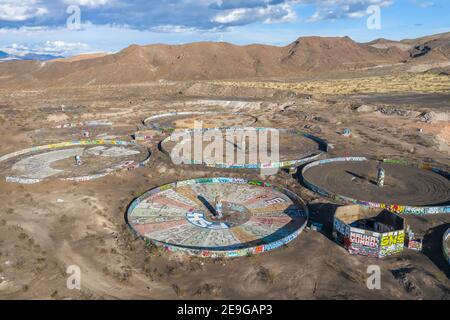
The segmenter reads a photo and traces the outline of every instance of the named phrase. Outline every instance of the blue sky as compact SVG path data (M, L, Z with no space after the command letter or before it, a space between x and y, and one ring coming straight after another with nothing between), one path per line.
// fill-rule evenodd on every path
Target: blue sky
M67 56L87 52L114 52L133 44L146 44L159 43L178 44L199 41L224 41L238 44L261 43L276 45L286 45L301 36L313 35L326 36L349 36L357 41L363 42L382 37L397 40L450 31L450 1L446 0L157 0L0 0L0 49L14 54L37 53L44 53ZM367 28L367 22L373 12L366 12L371 5L380 10L380 29Z

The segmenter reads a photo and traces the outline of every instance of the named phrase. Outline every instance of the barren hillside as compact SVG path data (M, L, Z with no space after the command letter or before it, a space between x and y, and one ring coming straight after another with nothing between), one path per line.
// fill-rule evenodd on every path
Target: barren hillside
M123 84L137 83L160 80L206 80L312 76L334 74L356 70L360 70L405 63L416 64L448 62L450 54L450 33L399 42L381 39L365 44L358 43L347 37L339 38L303 37L284 47L261 45L238 46L227 43L200 42L183 45L155 45L141 46L133 45L115 54L85 56L44 62L32 61L17 61L0 63L0 87L36 87Z

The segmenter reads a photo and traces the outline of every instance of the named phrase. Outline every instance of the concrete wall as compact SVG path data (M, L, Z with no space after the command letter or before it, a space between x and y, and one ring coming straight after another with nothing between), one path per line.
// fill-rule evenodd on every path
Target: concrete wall
M392 213L390 218L388 213L384 211L377 213L375 210L373 215L382 214L386 220L392 220L399 229L391 232L376 232L354 227L351 225L354 221L369 218L371 210L360 206L351 205L338 208L335 215L333 225L333 236L337 242L344 246L348 250L350 254L361 255L380 258L401 252L404 250L405 234L402 218ZM348 214L345 213L348 209Z
M186 185L195 184L220 183L227 183L246 184L264 187L270 187L277 191L281 192L288 196L292 201L302 208L305 216L304 222L300 228L292 232L281 239L266 244L255 246L251 246L235 250L207 250L184 247L160 242L144 237L140 234L128 223L127 224L134 234L148 243L154 244L163 248L164 250L172 252L181 252L202 257L226 257L224 258L246 256L273 250L280 247L294 240L303 230L307 224L309 213L307 207L301 198L289 190L277 187L270 184L254 180L250 180L238 178L199 178L172 183L155 188L148 191L133 201L130 205L127 211L128 218L138 205L150 196L163 191Z
M447 262L450 264L450 229L448 229L445 233L443 237L443 250L444 256Z
M230 165L223 163L206 164L202 162L200 163L192 161L185 164L198 165L205 165L209 167L228 169L260 169L297 167L318 159L323 153L328 151L328 145L327 141L315 136L292 129L281 129L257 127L244 127L242 128L232 128L233 130L238 131L252 130L261 131L265 131L276 130L283 133L302 136L310 139L318 143L319 147L318 153L302 159L294 159L286 161L266 163L255 163ZM164 146L168 141L178 141L179 138L186 135L190 135L194 130L190 129L186 129L177 131L165 139L161 143L161 151L170 157L170 151L165 149ZM228 129L226 128L208 128L200 130L203 132L212 131L220 131Z
M371 207L386 209L393 212L404 214L424 215L446 213L450 214L450 206L423 207L405 206L394 204L389 205L387 204L370 202L352 198L330 192L327 190L323 189L304 179L304 182L307 187L318 194L334 199L336 201L349 204L351 203ZM303 176L306 171L312 167L333 162L352 161L365 161L370 160L364 157L342 157L340 158L335 158L316 161L305 166L302 172ZM419 168L425 170L429 170L441 175L449 179L449 173L438 168L435 168L428 165L420 165ZM390 163L396 163L402 165L410 165L405 161L400 161L387 159L383 159L383 162Z
M97 145L120 145L124 146L137 145L134 143L125 141L96 139L97 140L81 140L64 142L34 147L17 151L0 157L0 162L8 160L25 154L47 150L52 150L76 146ZM140 162L128 161L111 168L108 168L97 174L86 176L60 179L60 180L71 181L86 181L100 178L119 170L124 169L132 169L145 166L150 159L150 154L147 158ZM33 184L41 182L46 179L34 179L12 176L8 176L4 179L8 182L24 184Z

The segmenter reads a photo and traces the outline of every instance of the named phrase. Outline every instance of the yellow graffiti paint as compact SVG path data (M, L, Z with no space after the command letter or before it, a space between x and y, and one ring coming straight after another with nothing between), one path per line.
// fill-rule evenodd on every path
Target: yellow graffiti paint
M405 237L404 232L399 232L401 233L395 234L384 235L381 240L381 246L389 246L391 245L404 243L404 239Z
M173 188L174 187L170 184L166 184L168 185L164 185L159 188L162 192L163 191L168 190Z

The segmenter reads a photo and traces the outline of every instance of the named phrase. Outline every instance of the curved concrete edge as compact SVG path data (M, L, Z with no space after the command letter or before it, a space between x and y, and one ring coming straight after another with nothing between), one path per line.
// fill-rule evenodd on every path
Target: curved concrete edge
M217 130L225 130L230 129L238 131L239 130L246 130L251 129L259 131L277 130L283 133L302 136L310 139L319 144L319 152L307 157L300 159L296 159L278 162L268 163L233 165L229 165L222 163L215 163L209 164L202 162L198 162L184 163L188 165L202 165L213 168L224 169L254 169L287 168L298 167L318 159L320 156L328 151L329 146L327 141L321 138L293 129L281 129L261 127L230 127L226 128L212 128L199 130L202 132ZM164 148L164 144L172 140L176 137L196 131L193 129L185 129L176 132L174 135L171 135L160 142L160 149L164 154L170 158L170 152Z
M22 155L32 152L47 150L51 150L73 146L96 145L107 145L140 146L134 142L132 142L117 140L107 140L97 139L95 140L82 140L63 142L29 148L17 151L0 157L0 162ZM129 161L123 162L111 168L108 168L98 174L76 177L54 179L56 180L81 182L101 178L120 170L125 169L130 169L128 170L139 168L145 166L150 161L151 155L150 149L146 148L148 155L144 160L138 162L134 161ZM43 179L38 179L26 178L15 176L6 176L5 178L6 182L24 184L36 184L48 180L52 180L51 178Z
M339 202L354 204L385 209L396 213L414 215L422 215L439 214L443 213L450 214L450 206L420 207L422 206L408 206L397 204L386 204L366 201L355 199L337 194L317 186L312 183L305 178L305 172L311 168L320 165L334 162L353 161L366 161L371 160L365 157L341 157L339 158L334 158L316 161L305 166L302 171L302 176L304 184L312 191L321 195L332 199ZM448 179L450 177L449 173L443 170L426 165L417 165L418 168L432 171L443 176ZM380 160L386 163L393 163L401 165L413 165L405 161L389 159L382 159ZM378 161L378 159L373 159Z
M445 259L450 266L450 247L448 246L450 241L449 242L450 234L450 228L444 233L443 240L443 252Z
M305 202L293 192L287 189L274 186L268 183L261 182L256 180L250 180L238 178L201 178L175 182L151 189L133 201L129 206L126 213L126 224L135 236L145 241L148 245L152 244L157 246L168 252L178 252L194 256L214 258L229 258L247 256L270 251L283 246L297 238L307 225L309 217L309 211ZM281 192L288 196L292 201L302 207L306 217L304 222L301 227L282 239L263 245L233 250L208 250L174 245L150 239L138 233L130 224L128 218L137 206L145 199L154 194L170 189L181 186L198 183L226 183L247 184L265 187L270 187L277 191Z
M166 127L162 127L155 123L150 125L149 122L159 119L163 118L179 116L192 115L221 115L230 114L240 116L246 116L251 117L254 121L248 124L249 125L256 123L258 120L258 118L252 115L244 113L233 113L210 111L187 111L183 112L172 112L160 114L152 116L145 118L142 122L145 127L149 129L153 129L162 132L171 131L175 131L175 128Z
M102 127L109 126L113 126L113 122L112 122L108 120L87 120L89 121L74 123L66 123L55 126L53 129L57 129L76 128L87 127L104 126Z

